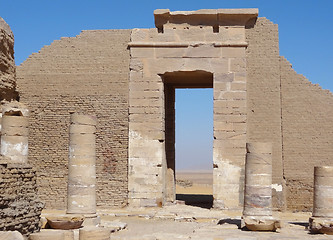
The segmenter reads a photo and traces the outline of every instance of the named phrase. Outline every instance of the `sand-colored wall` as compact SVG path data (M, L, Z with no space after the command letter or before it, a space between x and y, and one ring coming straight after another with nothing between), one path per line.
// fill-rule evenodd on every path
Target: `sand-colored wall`
M280 76L280 68L278 25L274 24L266 18L258 18L254 27L247 28L246 33L246 38L249 44L246 51L247 63L247 75L248 79L247 84L247 142L272 142L273 146L273 192L274 196L273 201L275 207L283 208L284 204L284 196L282 191L283 181L282 149L281 122Z
M314 166L332 165L333 159L333 94L328 90L323 90L318 84L313 84L302 75L298 74L293 70L291 65L285 58L281 57L281 79L282 113L283 152L284 166L284 176L286 180L287 190L287 205L289 209L298 210L311 209L313 196L313 176Z
M29 162L37 167L39 193L47 208L66 208L67 178L68 150L69 141L68 136L70 112L78 111L84 114L96 115L98 119L97 132L96 136L97 142L96 164L97 172L97 206L111 207L124 205L127 201L127 159L128 137L128 93L129 53L127 49L127 44L130 39L130 30L98 30L94 31L84 31L76 37L57 40L50 45L43 48L37 53L31 55L17 70L18 91L20 92L20 100L28 105L31 112L30 121L29 150Z

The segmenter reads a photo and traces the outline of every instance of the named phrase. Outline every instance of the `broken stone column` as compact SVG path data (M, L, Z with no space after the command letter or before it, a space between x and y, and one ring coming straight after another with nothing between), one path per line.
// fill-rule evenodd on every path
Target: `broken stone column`
M312 233L320 233L329 234L333 235L333 166L323 166L319 167L314 167L314 186L313 209L313 213L309 220L309 228Z
M5 104L2 108L1 131L1 154L9 159L13 163L28 163L28 124L29 126L28 116L29 114L27 108L23 104L16 102L10 102L12 103Z
M96 160L95 147L96 119L94 116L84 115L73 113L71 116L71 121L69 130L70 136L68 174L68 190L67 213L76 214L96 214L96 175L95 164Z
M242 221L242 227L245 227L250 230L259 231L274 231L280 226L279 221L272 217L272 187L271 189L272 181L272 143L258 143L247 143L246 145L247 151L245 169L245 182L244 205Z

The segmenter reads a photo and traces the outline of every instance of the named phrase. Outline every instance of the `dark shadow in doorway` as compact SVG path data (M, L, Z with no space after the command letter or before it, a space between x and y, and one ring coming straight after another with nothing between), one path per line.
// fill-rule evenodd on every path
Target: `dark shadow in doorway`
M189 205L204 208L210 209L213 205L213 195L197 194L176 194L176 200L184 201L186 205Z

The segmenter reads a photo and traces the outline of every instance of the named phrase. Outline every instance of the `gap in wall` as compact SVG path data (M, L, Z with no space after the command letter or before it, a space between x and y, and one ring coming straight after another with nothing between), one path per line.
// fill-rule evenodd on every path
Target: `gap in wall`
M213 180L213 104L213 88L196 88L192 89L176 89L175 110L175 129L176 134L175 138L176 170L176 199L183 201L188 205L192 205L211 209L213 200L213 192L212 188Z

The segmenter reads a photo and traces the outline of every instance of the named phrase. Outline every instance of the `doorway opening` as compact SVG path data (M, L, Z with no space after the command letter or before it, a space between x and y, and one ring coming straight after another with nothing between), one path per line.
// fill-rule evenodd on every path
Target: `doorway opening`
M171 202L176 201L183 204L207 208L211 208L213 203L213 97L213 74L201 71L195 71L193 72L179 72L167 73L163 75L165 95L165 129L166 143L165 141L167 167L166 172L166 201Z

